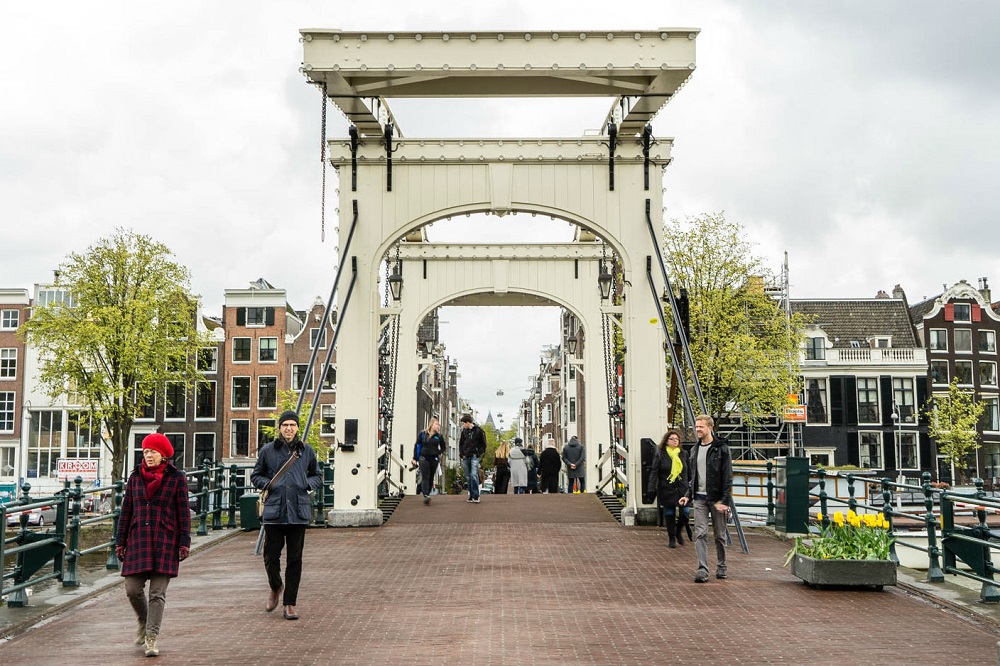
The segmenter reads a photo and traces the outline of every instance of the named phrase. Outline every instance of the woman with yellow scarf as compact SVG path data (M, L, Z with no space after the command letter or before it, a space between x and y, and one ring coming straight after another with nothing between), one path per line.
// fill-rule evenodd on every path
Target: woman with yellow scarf
M685 453L681 447L681 433L675 429L670 429L663 437L654 455L647 486L656 496L659 509L662 513L668 534L670 548L675 548L678 543L684 544L682 535L686 521L684 514L678 514L683 508L678 509L678 500L687 493L689 475Z

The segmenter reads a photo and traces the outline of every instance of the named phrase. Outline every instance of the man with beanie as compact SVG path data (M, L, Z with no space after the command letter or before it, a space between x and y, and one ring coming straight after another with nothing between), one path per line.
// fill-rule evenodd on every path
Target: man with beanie
M294 621L299 617L296 612L297 594L301 576L305 530L311 520L311 505L309 493L323 483L315 451L298 438L298 416L293 410L287 410L278 418L278 432L275 440L261 447L251 478L253 486L268 493L261 518L265 531L263 555L270 591L265 610L271 613L282 596L283 618ZM283 585L280 568L280 558L282 550L287 544L285 579ZM293 457L287 468L283 466Z
M486 451L487 446L485 434L481 428L475 424L471 414L464 414L460 420L462 429L459 445L459 454L462 461L463 469L469 488L469 498L466 502L480 503L479 471L479 461Z

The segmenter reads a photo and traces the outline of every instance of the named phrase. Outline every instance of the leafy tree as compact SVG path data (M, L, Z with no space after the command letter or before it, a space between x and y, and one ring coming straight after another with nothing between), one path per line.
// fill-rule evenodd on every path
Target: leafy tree
M82 253L70 253L58 270L57 285L67 296L35 307L22 331L25 341L40 351L39 383L54 400L65 394L88 408L95 421L102 423L111 439L104 442L112 454L112 475L115 480L122 479L124 463L130 448L130 433L135 417L156 392L162 395L166 381L181 381L192 387L198 376L196 365L197 351L210 343L196 329L197 304L189 294L189 269L173 261L170 249L147 236L119 228L111 236L101 239Z
M690 343L693 360L710 415L718 419L738 412L749 423L780 413L789 393L797 392L799 385L799 346L803 336L805 320L801 315L788 315L763 287L771 282L771 272L753 252L752 244L744 240L745 233L740 224L726 220L722 212L689 218L683 222L672 220L664 229L667 268L675 294L686 288L689 300ZM692 402L697 409L697 402L692 394Z
M329 459L330 447L320 436L322 425L318 408L310 427L308 435L304 440L307 444L311 445L316 452L318 460L325 461ZM276 420L285 410L295 410L298 403L298 396L296 391L289 389L279 391L276 410L269 415ZM300 426L299 435L301 439L312 405L310 401L304 401L299 416ZM275 439L277 435L277 428L263 424L260 429L269 440Z
M986 407L986 402L976 401L972 393L960 388L954 378L949 385L947 393L933 396L929 399L923 411L928 420L928 434L937 444L938 451L951 464L963 472L968 466L968 457L978 449L980 436L977 427Z

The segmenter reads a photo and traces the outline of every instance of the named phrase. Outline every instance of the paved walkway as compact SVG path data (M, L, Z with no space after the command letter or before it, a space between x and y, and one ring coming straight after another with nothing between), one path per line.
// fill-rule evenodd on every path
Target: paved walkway
M525 496L485 496L479 505L468 504L462 496L436 496L429 507L409 496L384 527L368 529L313 529L307 534L303 583L297 607L303 619L292 623L262 611L267 589L260 559L252 555L255 534L243 532L196 549L169 588L158 663L167 664L734 664L997 664L998 625L896 587L885 591L813 590L794 579L782 565L787 545L763 533L749 533L751 555L730 551L730 580L693 584L694 552L691 544L669 551L661 529L619 527L591 495ZM104 590L0 644L0 664L111 664L148 663L131 641L134 622L120 584ZM2 609L6 615L28 609Z

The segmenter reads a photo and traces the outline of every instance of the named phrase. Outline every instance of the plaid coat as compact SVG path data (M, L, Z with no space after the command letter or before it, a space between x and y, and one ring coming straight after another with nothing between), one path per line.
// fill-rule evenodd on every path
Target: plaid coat
M124 493L115 544L125 547L126 551L121 571L122 576L148 572L177 576L179 568L179 547L190 547L190 517L188 501L187 483L184 473L168 462L160 489L154 497L147 497L145 484L137 466L129 477Z

